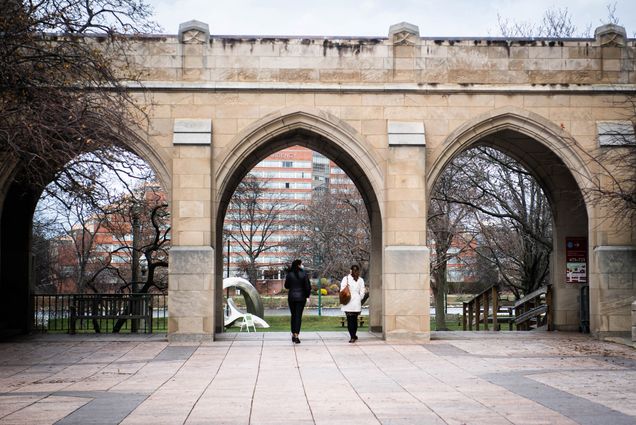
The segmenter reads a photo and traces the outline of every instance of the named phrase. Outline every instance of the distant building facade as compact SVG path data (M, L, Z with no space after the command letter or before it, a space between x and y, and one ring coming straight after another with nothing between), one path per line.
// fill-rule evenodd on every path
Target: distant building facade
M284 279L284 275L292 254L283 243L295 235L296 231L289 223L300 210L309 206L315 194L346 189L353 189L354 185L341 168L324 155L301 146L292 146L272 154L255 166L248 174L261 183L268 196L279 203L280 227L268 240L269 244L278 245L262 253L258 258L258 279L256 285L262 293L278 293L282 287L280 280ZM236 241L229 239L229 270L227 265L228 251L228 238L225 238L224 276L244 276L244 252ZM232 215L230 210L224 220L232 220Z
M56 293L93 292L86 286L86 282L101 292L114 292L120 289L123 283L132 279L132 260L135 238L138 238L137 246L143 246L143 241L153 237L154 229L150 222L149 211L154 205L166 203L166 194L157 183L144 184L143 207L139 207L139 214L128 214L123 211L101 216L94 216L73 225L66 235L53 239L50 245L50 267L49 280ZM166 232L170 217L163 217L160 221L160 231ZM140 267L137 276L138 280L143 278Z

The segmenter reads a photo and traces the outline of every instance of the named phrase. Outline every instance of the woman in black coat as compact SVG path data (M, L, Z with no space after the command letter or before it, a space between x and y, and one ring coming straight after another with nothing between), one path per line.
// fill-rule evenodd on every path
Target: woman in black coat
M301 326L302 315L306 302L310 295L311 287L307 273L301 267L302 261L296 258L292 263L290 268L286 276L284 287L289 290L288 295L288 302L291 314L291 323L292 341L295 343L301 343L298 337Z

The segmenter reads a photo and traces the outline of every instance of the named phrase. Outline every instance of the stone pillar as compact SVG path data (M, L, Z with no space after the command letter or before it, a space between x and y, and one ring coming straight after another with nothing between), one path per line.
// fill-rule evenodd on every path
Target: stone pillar
M596 274L595 279L598 284L590 288L591 330L600 337L611 336L627 336L633 324L633 303L636 298L636 246L599 246L594 249L594 259L596 266Z
M214 251L211 247L191 246L175 246L170 249L170 259L169 274L170 282L168 311L169 317L169 340L172 341L213 339L214 265Z
M430 339L430 303L429 250L426 245L425 132L423 122L389 121L387 130L389 147L386 184L386 200L383 275L383 302L384 322L383 327L384 337L388 340L398 340L406 342L420 342Z
M386 246L384 253L384 278L383 282L384 294L384 304L383 309L385 313L384 336L387 341L414 342L421 342L430 340L430 315L429 308L430 302L429 249L424 246Z
M170 251L169 271L168 330L170 341L199 341L203 339L212 340L214 333L214 305L215 283L214 250L212 246L212 215L211 211L212 199L212 123L210 118L173 118L172 147L173 151L172 172L171 221L172 247ZM186 26L185 30L179 32L180 40L184 43L189 41L193 43L201 38L200 31Z

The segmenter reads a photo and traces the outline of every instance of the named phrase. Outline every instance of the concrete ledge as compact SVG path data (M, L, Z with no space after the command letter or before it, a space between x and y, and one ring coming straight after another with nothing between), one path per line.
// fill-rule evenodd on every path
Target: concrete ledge
M508 85L494 84L465 85L452 83L429 84L407 83L368 83L364 84L350 83L306 83L284 82L231 82L227 81L211 82L168 81L149 80L141 82L131 81L122 82L130 91L153 89L157 90L176 91L184 90L209 92L210 90L221 91L274 91L327 92L339 93L346 92L381 93L478 93L482 94L497 93L524 93L543 94L592 93L596 94L615 93L636 93L636 86L628 84L595 84L575 85L569 84L545 85L541 84L535 85L512 84Z
M397 344L418 344L430 342L431 336L431 332L419 332L396 330L397 331L385 332L384 338L387 342Z

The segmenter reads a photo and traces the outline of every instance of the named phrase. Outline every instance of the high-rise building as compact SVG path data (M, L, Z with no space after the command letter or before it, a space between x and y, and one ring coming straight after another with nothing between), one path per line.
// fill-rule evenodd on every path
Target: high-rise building
M276 229L266 241L271 247L257 257L258 279L278 279L283 277L290 253L282 243L293 236L298 231L291 226L293 215L298 213L299 209L310 204L314 194L336 188L353 187L353 183L335 163L321 154L300 146L292 146L269 156L255 166L248 175L253 177L269 199L276 203L275 207L279 215L277 221L271 224ZM229 249L229 276L241 275L244 269L245 251L238 242L230 238ZM238 227L236 222L244 218L230 207L225 218L226 228L231 227L236 235ZM254 238L257 243L259 239L258 233ZM226 239L225 246L227 250L228 244ZM224 255L227 262L227 251ZM225 269L227 274L227 263Z

